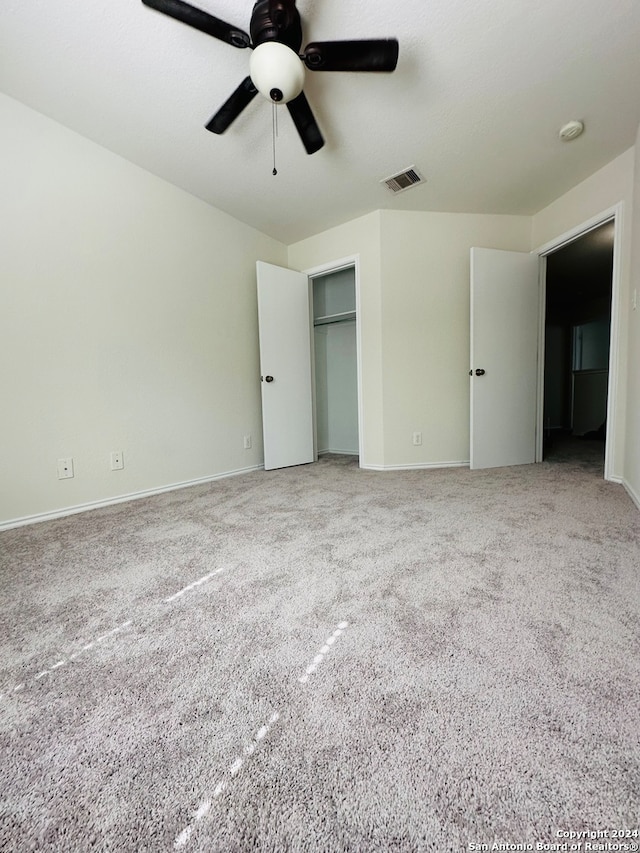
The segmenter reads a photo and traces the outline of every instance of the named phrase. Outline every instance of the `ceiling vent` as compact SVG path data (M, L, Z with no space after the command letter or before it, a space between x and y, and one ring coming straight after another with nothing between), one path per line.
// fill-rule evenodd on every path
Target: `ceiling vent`
M391 192L396 193L402 192L412 187L425 182L425 179L420 175L415 166L412 166L399 173L382 180L381 183L386 185Z

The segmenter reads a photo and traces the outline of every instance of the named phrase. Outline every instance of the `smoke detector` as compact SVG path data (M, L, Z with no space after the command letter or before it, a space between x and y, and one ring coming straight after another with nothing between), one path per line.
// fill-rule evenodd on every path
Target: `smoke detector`
M577 120L573 120L564 125L559 132L559 138L563 141L572 141L581 135L584 130L584 126L583 122Z

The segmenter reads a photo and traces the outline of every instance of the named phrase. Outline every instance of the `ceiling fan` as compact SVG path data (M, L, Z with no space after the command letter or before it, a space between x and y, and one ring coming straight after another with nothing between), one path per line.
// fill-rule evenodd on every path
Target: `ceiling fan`
M251 35L181 0L141 0L145 5L238 48L251 48L250 73L206 125L207 130L221 135L249 104L258 92L274 104L285 103L308 154L314 154L325 143L303 89L306 68L312 71L343 71L392 72L397 64L399 48L397 39L356 40L311 42L300 55L302 40L301 18L294 0L256 0L249 27Z

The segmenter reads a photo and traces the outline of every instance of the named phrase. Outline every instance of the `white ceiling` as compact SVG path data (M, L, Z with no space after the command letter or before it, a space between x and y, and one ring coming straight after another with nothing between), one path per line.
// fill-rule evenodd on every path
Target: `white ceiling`
M222 137L206 132L204 125L248 73L249 51L234 48L132 0L3 0L0 10L0 90L286 244L379 208L465 212L533 214L633 144L640 119L640 2L636 0L476 0L298 0L305 41L396 36L401 44L398 68L393 74L307 73L305 90L327 143L323 150L307 156L285 108L279 108L278 176L272 177L271 106L258 96ZM253 0L194 0L194 4L248 32ZM378 181L413 164L427 177L427 183L395 196ZM558 141L558 127L573 118L585 121L586 133L572 144Z

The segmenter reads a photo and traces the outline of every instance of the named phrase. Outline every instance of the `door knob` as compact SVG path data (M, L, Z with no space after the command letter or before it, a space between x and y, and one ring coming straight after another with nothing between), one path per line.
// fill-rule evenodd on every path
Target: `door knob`
M476 369L475 373L477 377L478 376L482 376L485 375L485 370L483 369Z
M270 375L267 375L266 378L266 382L269 383L274 381L274 377Z

